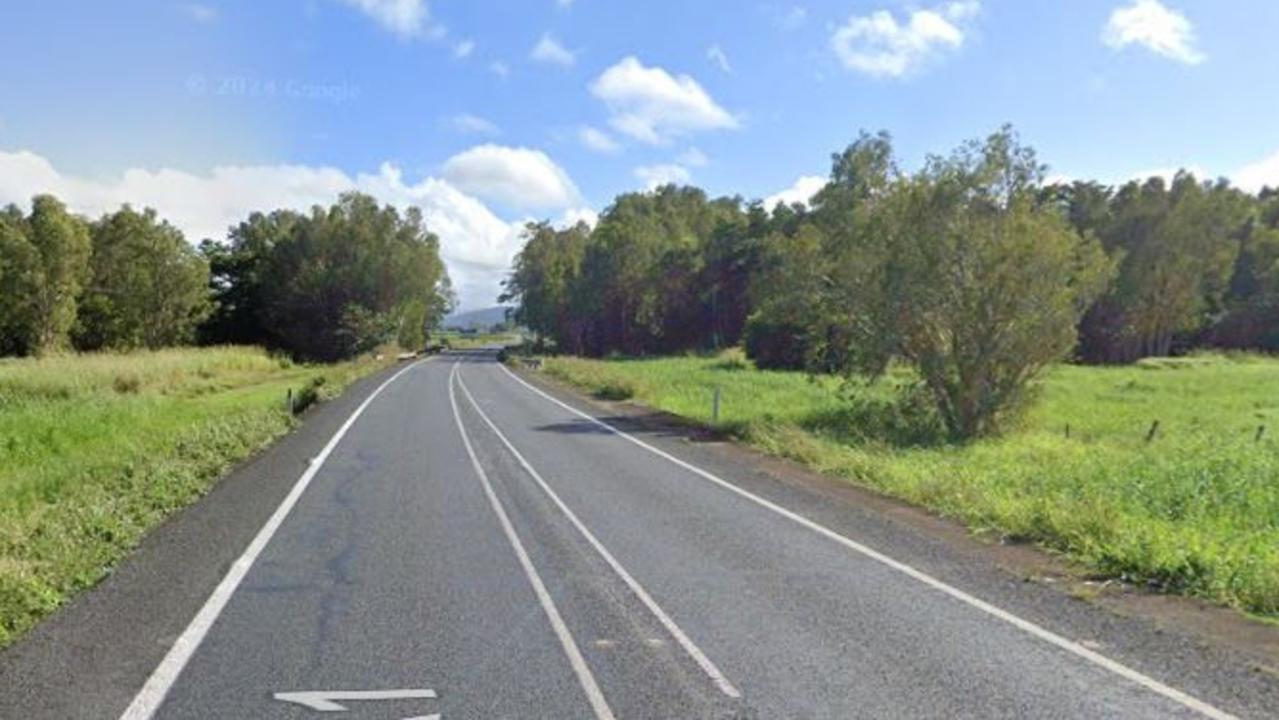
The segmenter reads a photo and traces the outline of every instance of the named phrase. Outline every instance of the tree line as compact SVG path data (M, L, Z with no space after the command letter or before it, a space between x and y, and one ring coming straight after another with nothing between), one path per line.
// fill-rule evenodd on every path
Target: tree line
M347 358L393 339L414 350L426 344L426 333L442 319L454 301L436 237L427 228L415 207L403 213L353 192L328 207L314 207L308 214L287 210L254 214L230 230L226 241L204 240L197 249L179 230L149 209L138 211L126 205L93 221L73 214L53 195L36 195L28 212L13 204L0 211L0 355L35 355L71 349L80 351L150 349L187 344L259 344L305 360L331 361Z
M970 437L995 430L1003 416L1019 407L1031 380L1054 361L1122 363L1203 346L1279 350L1279 194L1269 190L1252 196L1222 181L1204 182L1183 171L1169 182L1157 177L1113 187L1093 182L1044 184L1045 167L1007 126L982 141L970 141L946 156L933 156L915 173L900 169L888 134L864 134L833 158L828 184L808 203L768 208L736 197L709 198L700 188L671 186L618 196L593 228L531 223L505 286L504 300L516 303L514 318L557 351L595 356L711 350L741 344L758 366L879 377L895 361L915 367L919 385L903 390L903 403L926 402L953 437Z

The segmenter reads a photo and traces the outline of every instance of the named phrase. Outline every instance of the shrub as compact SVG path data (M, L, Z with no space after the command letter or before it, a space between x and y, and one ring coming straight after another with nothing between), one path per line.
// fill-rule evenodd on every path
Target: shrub
M807 347L804 328L796 325L770 322L759 317L754 317L749 320L744 333L744 341L746 356L753 361L759 369L796 370L804 369L806 365Z
M636 394L636 390L633 384L628 381L613 379L607 379L596 387L592 395L598 399L612 401L622 401L631 399Z

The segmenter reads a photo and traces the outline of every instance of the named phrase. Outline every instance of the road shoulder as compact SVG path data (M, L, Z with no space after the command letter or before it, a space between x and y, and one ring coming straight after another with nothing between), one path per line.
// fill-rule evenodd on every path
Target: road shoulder
M726 439L691 420L631 402L609 402L587 397L569 385L527 369L516 369L518 376L558 399L594 415L658 447L713 472L839 532L903 560L1078 641L1179 686L1218 699L1237 694L1245 707L1274 708L1279 701L1279 626L1195 599L1153 593L1117 582L1098 581L1081 568L1030 544L1006 544L993 537L976 536L961 524L838 478L829 477Z
M95 718L118 717L233 563L293 486L299 476L358 405L403 366L399 364L359 380L339 396L308 411L298 428L232 470L205 496L158 527L101 583L72 601L0 654L0 717Z

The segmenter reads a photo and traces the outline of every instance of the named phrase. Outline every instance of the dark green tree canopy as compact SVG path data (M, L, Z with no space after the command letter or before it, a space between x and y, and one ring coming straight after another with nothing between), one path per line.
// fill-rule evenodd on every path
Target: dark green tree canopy
M407 343L425 343L426 330L439 322L452 304L451 286L439 253L439 239L428 231L416 207L402 214L391 206L381 206L369 196L351 192L329 207L314 207L309 214L286 211L253 215L231 231L228 245L205 243L203 251L214 269L212 282L218 308L204 333L206 342L251 342L281 348L300 358L330 361L345 358L397 338Z

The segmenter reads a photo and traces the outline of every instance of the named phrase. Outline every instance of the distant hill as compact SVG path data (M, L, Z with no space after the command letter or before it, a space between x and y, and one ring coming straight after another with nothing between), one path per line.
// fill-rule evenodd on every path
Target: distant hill
M454 314L446 317L443 324L447 328L453 327L464 328L487 328L505 321L508 308L504 306L493 307Z

